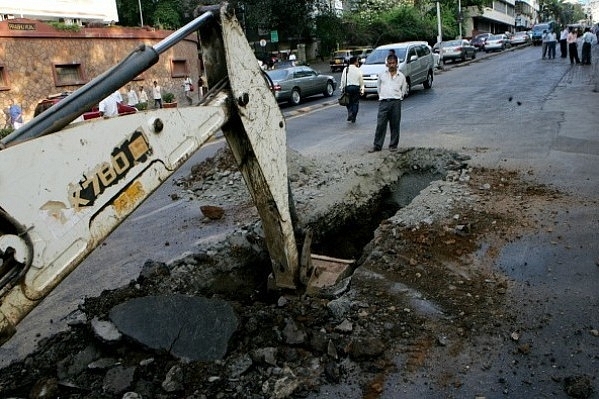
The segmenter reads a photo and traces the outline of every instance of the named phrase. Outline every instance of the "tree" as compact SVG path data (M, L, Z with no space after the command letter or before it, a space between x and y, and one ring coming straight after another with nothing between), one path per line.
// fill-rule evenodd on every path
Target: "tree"
M141 10L143 17L144 25L167 29L177 29L193 18L193 10L198 3L190 0L140 0L140 2L133 0L117 0L116 2L120 25L127 26L139 26L141 21L139 5L141 2Z

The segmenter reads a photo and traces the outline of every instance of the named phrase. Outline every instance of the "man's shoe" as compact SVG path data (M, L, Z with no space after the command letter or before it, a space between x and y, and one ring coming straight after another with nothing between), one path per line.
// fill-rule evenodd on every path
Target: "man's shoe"
M380 152L382 150L375 147L374 147L370 149L369 148L368 153Z
M396 152L398 150L397 147L389 147L389 150L392 152Z

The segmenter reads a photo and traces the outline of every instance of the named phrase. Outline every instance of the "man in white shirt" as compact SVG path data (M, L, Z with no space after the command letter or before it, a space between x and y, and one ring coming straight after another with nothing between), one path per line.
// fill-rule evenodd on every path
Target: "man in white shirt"
M377 84L377 89L379 100L379 106L377 116L377 123L373 147L369 152L374 152L381 151L385 138L388 124L390 129L390 140L389 147L390 151L396 151L398 145L400 133L401 111L401 103L408 90L408 85L405 76L398 69L398 57L394 54L390 54L387 58L387 71L379 74Z
M561 30L559 42L560 44L560 48L561 58L567 58L567 46L568 48L567 42L567 38L569 31L567 26L566 25L562 31Z
M586 65L591 65L591 46L597 42L596 35L592 33L589 27L585 28L585 32L582 36L582 45L581 60L581 64Z
M121 94L117 91L102 100L99 104L99 109L100 115L104 118L110 118L118 115L118 108L119 98L122 100Z
M548 32L547 44L548 48L548 58L551 59L555 59L556 51L557 38L556 33L551 30L551 31Z
M359 59L355 56L351 56L348 67L344 69L341 76L340 91L349 95L349 103L346 107L348 112L347 122L355 123L357 114L359 109L359 98L364 92L364 84L362 71L359 68Z
M139 103L140 102L136 92L135 91L132 87L133 86L128 86L128 94L127 92L128 105L133 106L131 107L136 107Z
M161 87L157 84L157 80L153 82L152 93L154 101L154 107L157 108L162 108L162 102Z
M184 92L184 93L189 105L192 105L193 102L191 94L192 82L191 78L187 75L183 82Z

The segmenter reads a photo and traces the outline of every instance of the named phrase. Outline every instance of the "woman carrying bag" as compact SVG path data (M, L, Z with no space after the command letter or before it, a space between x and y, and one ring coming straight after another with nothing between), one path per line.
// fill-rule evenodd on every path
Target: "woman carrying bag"
M359 109L359 98L364 92L364 85L362 72L359 68L359 60L357 56L352 56L349 61L349 65L343 70L340 87L341 92L348 95L349 101L346 106L348 113L347 122L355 123L357 114Z

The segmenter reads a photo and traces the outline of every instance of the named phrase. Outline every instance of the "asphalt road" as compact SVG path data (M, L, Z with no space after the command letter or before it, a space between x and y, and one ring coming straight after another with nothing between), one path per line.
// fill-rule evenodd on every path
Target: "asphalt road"
M514 168L530 172L539 182L597 201L599 197L595 174L599 167L599 141L597 137L599 93L595 90L599 76L597 66L571 66L566 59L540 60L540 48L528 47L450 66L437 74L431 91L419 87L404 101L400 147L442 147L471 155L473 166ZM74 272L20 324L16 335L0 349L0 367L31 352L39 340L65 328L67 319L84 297L98 295L101 291L125 284L136 277L146 259L168 261L193 248L196 241L212 237L202 236L197 204L190 201L172 201L169 195L173 190L172 182L167 182L123 224ZM316 97L296 107L282 106L287 122L288 145L306 155L341 156L366 156L372 142L376 117L377 101L372 97L362 102L356 124L345 123L345 109L336 105L336 100ZM564 299L555 301L556 312L577 312L569 317L568 330L584 327L575 323L586 314L585 327L599 328L596 298L589 301L589 292L598 292L599 252L596 236L599 212L597 206L573 210L570 215L560 215L560 223L574 225L562 232L576 249L567 254L555 254L565 262L574 259L581 266L573 276L554 288ZM212 153L222 142L217 141L201 150L177 172L177 176L184 176L193 165ZM526 256L539 248L537 238L531 237L505 255L514 258ZM574 296L576 306L569 305L573 290L584 294ZM580 289L573 288L582 282L590 285ZM583 360L586 368L593 364L592 360ZM529 276L513 276L517 278L533 278ZM595 46L595 61L599 51ZM595 354L599 345L595 340Z

